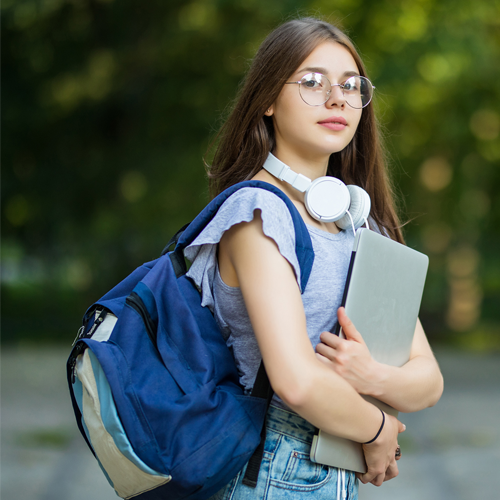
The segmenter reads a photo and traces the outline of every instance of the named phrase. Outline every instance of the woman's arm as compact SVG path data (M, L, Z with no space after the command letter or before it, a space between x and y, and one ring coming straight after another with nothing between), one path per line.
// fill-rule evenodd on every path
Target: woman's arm
M436 360L433 354L420 321L417 321L409 361L401 367L396 367L376 362L371 356L360 334L347 316L344 309L340 308L338 314L339 321L347 339L341 339L328 332L322 332L321 337L321 342L316 348L317 353L321 355L321 359L352 385L361 394L366 394L374 397L386 403L401 412L414 412L434 405L439 399L443 391L443 378Z
M225 233L219 245L219 265L222 278L229 286L240 286L272 387L277 395L291 408L314 425L327 432L359 442L370 441L377 432L381 423L381 412L363 399L350 384L318 359L307 335L306 322L300 292L291 266L280 253L275 242L264 235L259 212L255 211L253 222L238 224ZM394 417L387 417L386 428L373 447L368 447L370 468L364 480L379 483L398 474L394 459L394 451L397 445L397 434L405 428Z

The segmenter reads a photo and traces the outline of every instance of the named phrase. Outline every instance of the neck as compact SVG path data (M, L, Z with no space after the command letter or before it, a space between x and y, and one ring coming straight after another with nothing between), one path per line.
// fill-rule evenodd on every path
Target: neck
M314 180L319 177L326 175L328 167L329 155L327 156L316 157L298 154L292 151L280 149L277 145L274 152L273 151L274 156L284 163L295 172L303 175L312 180Z

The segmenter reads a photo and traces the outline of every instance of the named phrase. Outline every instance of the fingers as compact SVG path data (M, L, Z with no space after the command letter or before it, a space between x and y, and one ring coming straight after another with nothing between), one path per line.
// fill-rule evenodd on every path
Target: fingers
M364 474L360 474L358 478L363 484L367 484L370 483L375 485L376 486L381 486L384 481L385 476L385 472L375 472L368 470L369 471Z
M397 419L398 425L398 433L401 433L405 431L406 429L406 425L401 422L398 420Z
M399 473L398 467L396 461L393 461L389 466L387 470L386 471L383 481L387 481L396 477L400 474Z
M366 478L368 473L362 474L358 472L356 475L358 479L361 483L366 484L369 482Z
M339 347L344 341L344 340L339 338L337 335L333 334L330 332L325 331L321 333L320 338L321 342L326 345L330 347L335 349Z
M385 473L384 473L376 476L370 483L376 486L381 486L383 483L385 479Z
M317 352L316 353L316 357L323 363L331 368L332 367L332 363L330 359Z
M384 473L369 471L365 474L357 473L356 475L359 480L364 484L370 483L376 486L381 486L384 482L394 478L399 475L399 470L395 459L389 465Z
M357 330L352 322L347 315L344 307L340 307L337 312L338 320L341 326L346 339L350 340L354 340L360 342L364 342L361 335Z
M359 480L364 484L371 483L378 486L382 484L384 480L385 476L385 472L387 467L387 462L381 461L379 460L375 463L371 463L371 465L367 459L367 472L363 474L359 474Z
M335 359L337 352L337 350L323 343L319 343L316 347L316 352L327 358L331 360Z

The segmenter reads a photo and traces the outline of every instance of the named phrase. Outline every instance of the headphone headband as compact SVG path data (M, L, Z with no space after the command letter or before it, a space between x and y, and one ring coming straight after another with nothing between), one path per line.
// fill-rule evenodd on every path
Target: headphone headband
M344 229L351 224L356 228L360 227L366 220L369 214L371 205L369 195L361 188L357 186L346 186L341 180L331 176L323 176L312 181L304 175L295 172L270 152L262 168L280 180L286 182L299 191L305 193L305 205L308 212L314 219L324 222L336 222L339 227Z
M286 182L296 189L301 192L305 192L311 184L311 180L303 175L295 172L292 170L284 163L277 158L270 152L265 162L263 168L280 180Z

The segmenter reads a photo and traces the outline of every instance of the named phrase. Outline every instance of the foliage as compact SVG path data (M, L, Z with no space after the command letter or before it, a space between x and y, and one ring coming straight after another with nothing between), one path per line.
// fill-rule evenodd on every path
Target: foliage
M424 326L436 338L446 332L481 331L496 335L500 329L498 306L500 299L499 223L500 97L500 2L496 0L382 0L373 3L367 0L246 0L239 2L216 0L134 2L130 0L6 0L2 3L4 120L2 195L2 245L4 297L14 306L5 311L11 336L24 332L14 314L21 309L38 319L34 304L37 293L21 293L26 289L61 290L79 306L96 298L139 263L156 257L175 230L194 216L208 200L202 156L221 121L256 48L271 28L296 15L319 15L341 23L359 48L377 89L376 105L386 136L395 184L402 200L404 218L411 220L405 234L410 245L431 255L431 264L422 311Z

